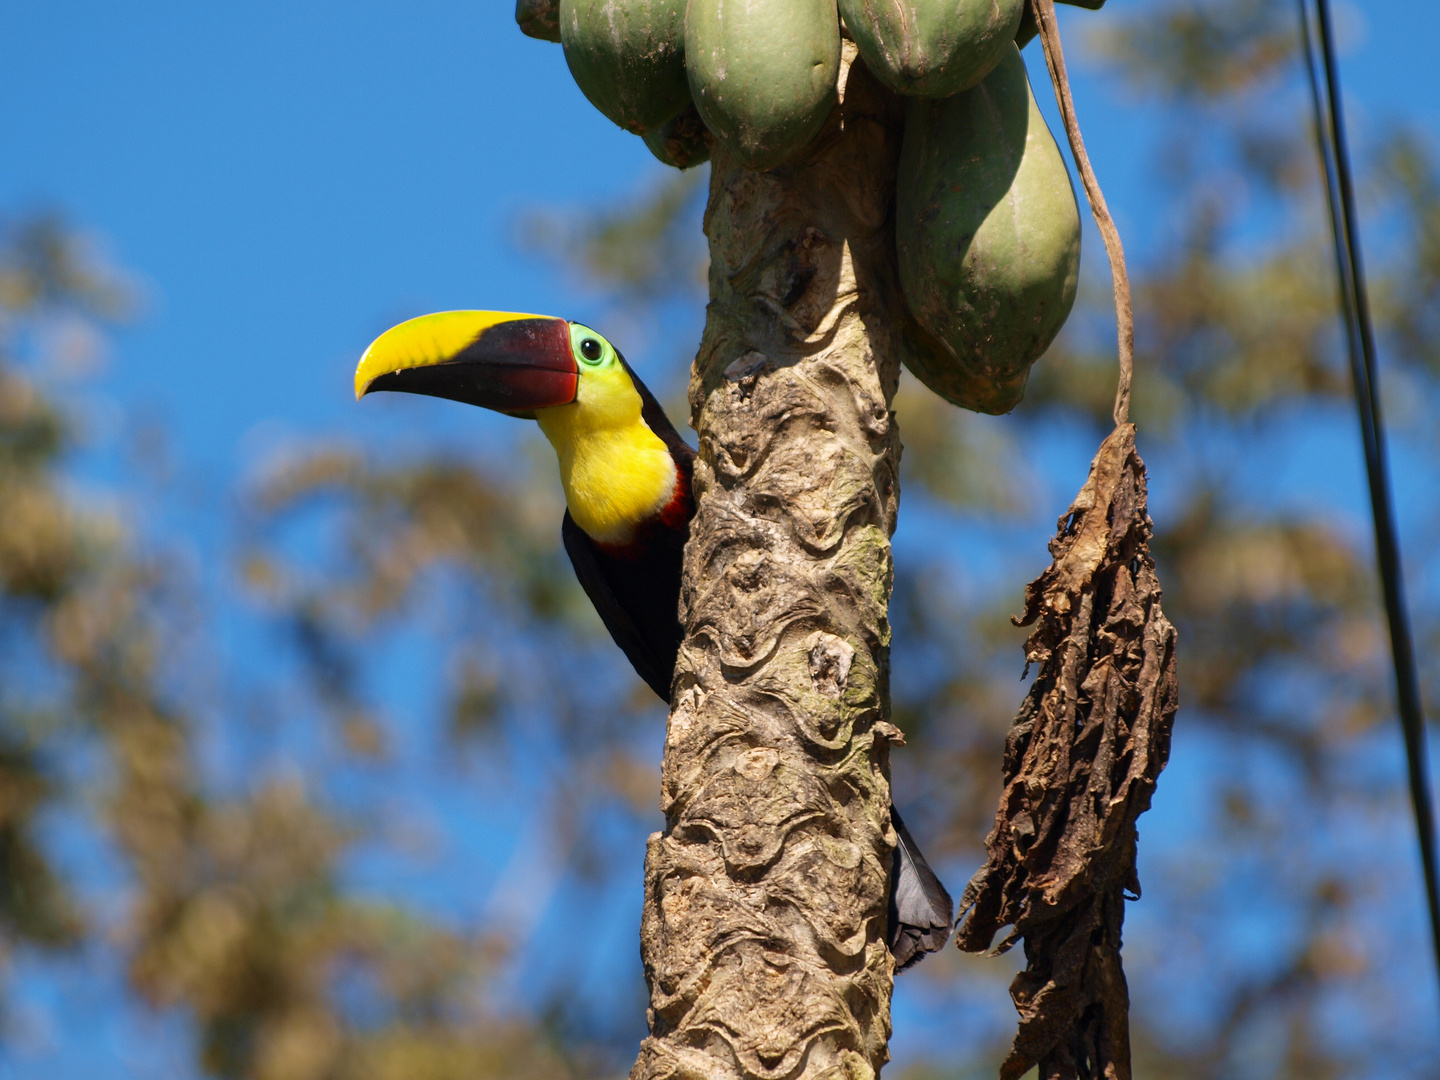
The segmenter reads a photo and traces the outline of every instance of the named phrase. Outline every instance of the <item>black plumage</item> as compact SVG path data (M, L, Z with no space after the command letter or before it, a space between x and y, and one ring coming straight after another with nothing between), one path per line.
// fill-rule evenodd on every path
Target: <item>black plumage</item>
M581 585L611 635L639 675L663 700L669 702L672 677L683 630L677 616L681 561L688 530L651 528L621 555L598 544L580 529L567 510L562 527L563 544Z

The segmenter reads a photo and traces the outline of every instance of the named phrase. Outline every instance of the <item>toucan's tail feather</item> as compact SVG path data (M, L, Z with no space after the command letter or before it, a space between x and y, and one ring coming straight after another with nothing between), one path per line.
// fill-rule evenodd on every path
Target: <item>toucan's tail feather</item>
M896 962L896 972L902 971L917 963L929 952L938 951L947 941L954 923L954 901L933 871L905 826L898 812L891 806L891 819L897 832L898 842L894 852L889 903L889 946Z

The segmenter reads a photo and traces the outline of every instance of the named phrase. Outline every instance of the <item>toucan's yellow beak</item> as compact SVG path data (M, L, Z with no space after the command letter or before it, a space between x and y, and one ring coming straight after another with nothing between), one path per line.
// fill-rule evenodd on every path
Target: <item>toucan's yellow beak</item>
M450 311L417 317L388 330L371 344L358 363L354 385L357 400L369 392L391 390L449 398L504 412L522 414L575 401L578 385L578 367L572 351L569 324L565 319L518 313L483 311Z

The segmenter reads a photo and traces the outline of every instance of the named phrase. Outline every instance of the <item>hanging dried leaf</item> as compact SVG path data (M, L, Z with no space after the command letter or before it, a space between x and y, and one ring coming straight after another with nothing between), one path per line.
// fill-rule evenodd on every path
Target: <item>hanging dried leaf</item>
M1003 926L1013 929L995 950L1002 953L1023 936L1028 966L1010 986L1021 1024L1000 1078L1014 1080L1038 1064L1040 1080L1129 1080L1128 994L1119 955L1125 894L1140 895L1136 869L1137 817L1149 807L1156 780L1166 761L1178 696L1174 629L1160 609L1161 592L1148 547L1152 527L1146 509L1145 468L1134 446L1134 425L1120 424L1100 447L1085 485L1057 527L1050 568L1027 587L1025 612L1016 625L1036 625L1026 644L1027 667L1038 664L1039 671L1007 739L1004 772L1006 785L987 845L990 858L965 889L957 944L966 951L984 951Z

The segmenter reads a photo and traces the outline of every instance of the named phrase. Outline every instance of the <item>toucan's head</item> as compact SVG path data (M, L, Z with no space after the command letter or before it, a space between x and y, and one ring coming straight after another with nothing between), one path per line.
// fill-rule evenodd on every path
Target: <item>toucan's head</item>
M453 399L513 415L536 419L558 453L568 503L577 522L594 538L602 541L627 535L635 524L668 500L676 475L669 448L643 417L642 389L610 341L586 326L560 318L490 311L449 311L418 317L396 326L376 339L362 356L355 375L356 399L374 391L400 391Z
M422 316L400 324L378 337L363 354L355 374L356 399L375 391L399 391L453 399L517 416L535 417L539 410L579 404L583 412L614 412L612 398L635 392L631 378L610 342L590 328L560 318L517 313L482 311L449 311Z

